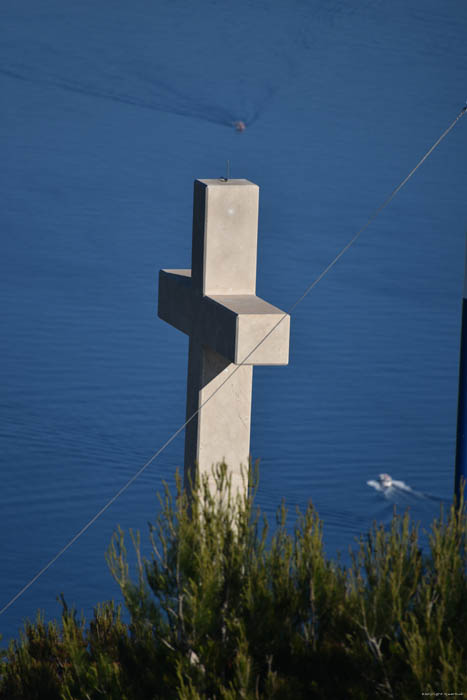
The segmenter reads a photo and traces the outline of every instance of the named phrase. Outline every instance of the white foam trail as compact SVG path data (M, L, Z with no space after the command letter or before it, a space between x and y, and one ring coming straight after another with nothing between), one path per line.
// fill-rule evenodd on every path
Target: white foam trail
M395 489L398 489L410 492L414 494L418 494L421 492L418 492L413 489L404 482L402 481L397 480L393 480L392 485Z
M424 499L430 497L422 492L415 490L403 481L392 479L391 485L385 486L379 481L373 479L366 481L367 485L373 488L377 491L383 493L385 497L390 499L398 496L399 495L405 496L409 494L414 497Z
M383 491L383 489L380 483L374 480L369 480L365 483L371 487L378 491Z

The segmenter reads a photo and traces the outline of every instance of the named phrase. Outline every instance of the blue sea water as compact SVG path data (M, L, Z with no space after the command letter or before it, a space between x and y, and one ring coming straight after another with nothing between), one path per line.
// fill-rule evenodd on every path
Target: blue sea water
M467 5L456 0L328 1L287 0L190 3L185 0L89 2L3 0L0 55L2 169L0 286L2 330L0 338L0 608L81 528L184 421L188 338L156 318L158 269L190 267L192 180L222 176L229 158L232 177L248 178L261 186L257 294L287 310L452 121L467 99ZM425 528L452 494L454 461L460 319L467 212L465 191L467 122L464 118L357 243L292 315L290 365L254 369L251 454L262 461L258 503L272 520L282 497L292 512L312 500L324 521L324 542L330 556L343 552L376 520L388 523L394 506L409 508ZM95 602L119 595L103 558L115 525L144 529L157 510L156 493L184 459L181 435L121 498L0 619L0 632L7 640L40 607L48 618L59 613L58 593L88 615ZM385 471L415 491L397 490L389 496L366 484ZM236 119L248 124L244 133L233 130Z

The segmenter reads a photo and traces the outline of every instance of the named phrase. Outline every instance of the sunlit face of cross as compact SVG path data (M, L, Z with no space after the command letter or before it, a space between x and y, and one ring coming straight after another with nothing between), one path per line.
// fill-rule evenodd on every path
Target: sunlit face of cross
M225 460L229 468L235 489L243 489L242 467L247 465L249 456L253 365L284 365L288 363L290 320L288 316L272 331L284 312L256 296L256 276L259 187L246 180L196 180L194 188L192 270L161 270L159 282L159 317L190 336L187 393L187 419L203 406L186 428L185 449L185 479L193 475L196 463L201 472L210 472L213 465Z

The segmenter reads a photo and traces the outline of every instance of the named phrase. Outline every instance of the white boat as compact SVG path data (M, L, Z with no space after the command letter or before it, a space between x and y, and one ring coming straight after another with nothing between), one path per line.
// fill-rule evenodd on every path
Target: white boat
M385 473L383 473L379 475L379 482L381 487L384 488L388 488L392 486L393 486L393 482L392 478L389 474Z

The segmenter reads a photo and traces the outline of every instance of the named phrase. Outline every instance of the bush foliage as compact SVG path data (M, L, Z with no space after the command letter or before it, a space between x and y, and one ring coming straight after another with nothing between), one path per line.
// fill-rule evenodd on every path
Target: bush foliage
M194 497L189 503L178 478L175 499L166 487L156 524L150 527L152 554L148 561L141 557L139 535L131 535L137 554L137 570L133 579L130 575L123 532L115 532L107 556L110 569L121 589L130 617L129 625L122 621L120 608L109 602L98 606L89 625L64 603L61 623L45 623L41 617L26 624L19 640L11 643L0 661L0 700L98 700L171 700L344 699L392 698L412 700L424 693L463 693L467 691L467 525L463 501L432 524L427 553L420 549L417 530L408 517L395 514L388 530L376 524L366 538L362 538L348 568L328 560L323 550L322 525L311 503L304 514L298 513L293 533L286 526L286 508L279 508L275 530L269 534L267 521L254 509L252 488L244 499L232 494L224 465L216 469L216 488L209 488L206 480L193 489Z

